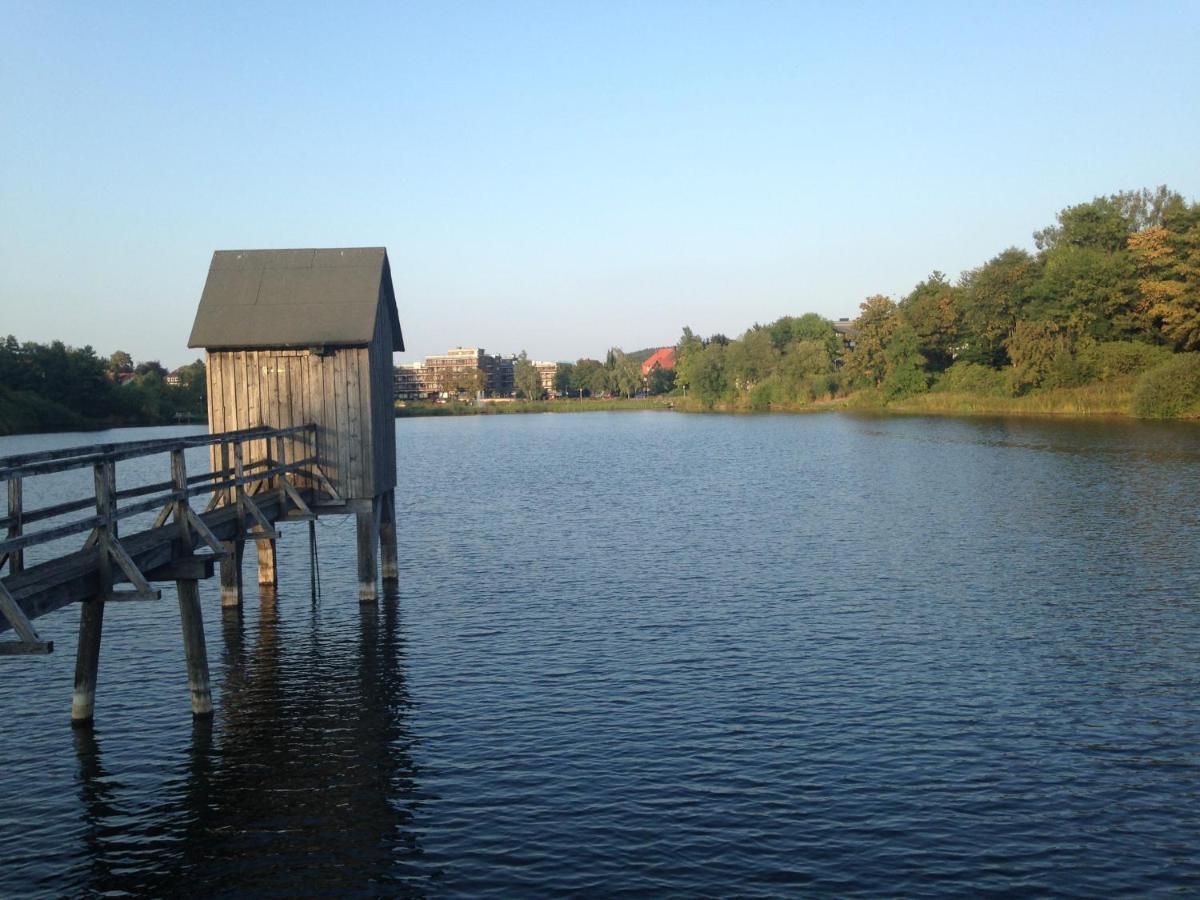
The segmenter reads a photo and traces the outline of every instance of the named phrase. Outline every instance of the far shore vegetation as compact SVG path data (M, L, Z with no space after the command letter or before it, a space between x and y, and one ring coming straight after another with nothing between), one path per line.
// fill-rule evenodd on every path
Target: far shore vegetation
M1115 415L1161 418L1200 418L1200 206L1163 187L1104 196L1060 211L1055 224L1033 234L1037 252L1011 247L953 280L936 270L899 300L881 295L868 297L845 335L820 315L788 316L766 325L755 325L735 339L718 333L703 339L686 327L676 347L678 363L674 373L653 372L640 391L671 396L677 410L794 411L841 407L913 413ZM633 395L626 357L615 349L604 364L591 359L560 367L558 379L569 392Z
M106 359L98 356L92 347L71 348L58 341L47 344L20 342L12 335L0 342L0 435L51 431L96 430L121 426L170 424L179 421L205 421L205 368L201 359L170 374L159 362L153 360L135 364L129 354L119 350Z
M553 383L559 399L547 400L540 374L523 353L514 366L515 401L475 403L478 384L462 386L449 402L397 404L397 416L657 409L692 411L803 411L840 408L935 414L1044 414L1200 418L1200 206L1163 186L1101 197L1061 210L1054 224L1033 234L1036 252L1011 246L954 280L935 270L900 299L879 295L866 298L849 328L811 313L754 326L734 339L718 333L704 338L685 328L676 346L674 370L655 367L643 376L641 364L656 348L626 354L614 347L605 357L559 364ZM11 335L0 344L0 434L158 424L204 417L204 364L200 360L169 375L155 360L137 364L123 351L103 359L92 349L19 342Z

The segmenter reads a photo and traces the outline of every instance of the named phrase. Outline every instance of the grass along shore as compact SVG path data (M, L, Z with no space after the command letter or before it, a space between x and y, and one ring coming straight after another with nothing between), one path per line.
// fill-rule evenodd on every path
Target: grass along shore
M985 396L961 392L932 392L901 400L886 402L876 391L860 390L845 396L804 403L774 404L761 408L738 402L721 402L710 406L698 403L683 395L633 399L604 399L525 401L478 406L472 403L410 403L396 408L396 418L413 417L654 410L699 413L752 414L757 413L809 413L841 410L883 413L958 416L1092 416L1137 418L1131 410L1134 378L1070 388L1057 388L1017 397ZM1192 413L1173 418L1200 418L1200 409Z
M582 398L563 398L537 401L519 400L508 402L486 402L482 404L471 402L451 402L445 403L415 402L397 403L395 409L396 418L416 417L490 415L542 413L572 413L605 411L670 410L679 398L664 395L650 398Z

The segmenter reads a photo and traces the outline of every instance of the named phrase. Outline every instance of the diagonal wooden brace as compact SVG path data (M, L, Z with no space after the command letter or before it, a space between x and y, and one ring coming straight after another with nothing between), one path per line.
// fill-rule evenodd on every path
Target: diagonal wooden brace
M247 536L257 540L266 539L276 540L280 537L255 502L248 496L244 495L241 499L246 509L261 528L261 532L251 532Z
M0 642L0 655L20 655L47 654L53 651L53 642L42 641L36 630L15 599L4 585L0 581L0 611L11 623L20 640Z
M158 528L164 526L174 510L174 502L170 502L163 507L156 516L152 528Z
M333 504L344 504L345 501L331 483L318 465L314 462L311 467L310 473L325 491Z
M312 511L292 484L287 480L286 476L281 476L281 481L283 489L286 495L295 505L302 516L307 517L315 517Z
M216 558L225 558L228 554L221 543L207 526L201 517L199 516L188 506L185 511L188 522L200 537L203 543L209 547Z
M161 599L161 591L153 588L121 545L119 541L108 535L103 541L105 549L122 570L134 587L134 592L121 592L111 591L105 599L118 600L138 599L153 600Z

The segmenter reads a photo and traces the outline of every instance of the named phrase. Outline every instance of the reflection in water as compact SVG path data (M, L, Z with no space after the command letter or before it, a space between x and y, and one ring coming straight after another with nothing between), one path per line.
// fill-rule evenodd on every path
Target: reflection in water
M223 694L217 720L194 722L190 749L161 806L129 814L113 807L114 786L104 771L100 738L85 729L76 733L80 794L85 811L87 855L92 862L87 888L98 893L134 891L166 894L259 893L301 894L380 893L391 895L423 892L412 880L423 851L412 821L422 803L410 751L413 741L407 721L410 700L405 683L402 623L396 592L386 592L378 606L361 605L357 633L304 620L291 630L272 590L264 590L249 647L242 614L226 609L222 623L223 655L210 653Z
M107 824L122 818L114 800L122 788L104 770L100 746L92 728L72 728L72 736L79 765L79 776L78 780L84 827L80 841L86 849L84 858L90 866L90 882L105 883L111 878L112 868L105 850L109 840L118 834L117 826Z

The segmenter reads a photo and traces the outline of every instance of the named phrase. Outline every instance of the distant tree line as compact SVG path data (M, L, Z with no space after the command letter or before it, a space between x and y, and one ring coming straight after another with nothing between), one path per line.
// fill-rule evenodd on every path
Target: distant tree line
M633 397L640 394L655 395L669 393L675 385L675 372L656 366L644 377L641 370L642 362L655 351L650 349L628 354L615 346L607 352L604 362L584 357L573 363L560 363L556 371L555 388L560 395L576 397Z
M60 429L86 429L139 424L157 424L174 421L177 412L202 417L206 414L204 361L199 360L179 370L179 385L166 384L167 370L155 359L136 364L128 353L119 350L106 359L97 355L91 345L76 349L56 340L48 344L19 341L11 334L0 343L0 434Z
M952 281L936 270L899 301L879 294L865 299L853 324L853 345L844 344L830 322L812 314L755 326L734 341L718 334L702 340L686 328L678 346L678 381L700 405L723 403L755 408L807 402L865 388L887 402L938 389L1015 396L1043 388L1069 388L1114 378L1127 378L1173 361L1173 354L1187 354L1187 360L1171 363L1180 371L1194 367L1198 375L1176 382L1200 382L1200 308L1200 206L1163 186L1156 189L1117 193L1061 210L1055 224L1033 234L1037 252L1011 247Z

